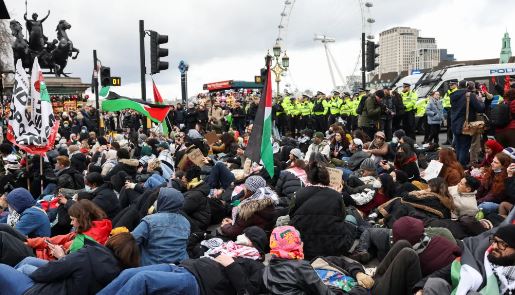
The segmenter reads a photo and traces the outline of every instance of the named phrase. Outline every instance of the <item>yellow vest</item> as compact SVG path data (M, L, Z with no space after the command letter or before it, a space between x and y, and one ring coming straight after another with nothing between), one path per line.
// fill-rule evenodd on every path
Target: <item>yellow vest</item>
M407 91L409 92L401 92L402 101L404 106L405 106L406 111L412 111L415 107L418 97L416 93L412 90Z

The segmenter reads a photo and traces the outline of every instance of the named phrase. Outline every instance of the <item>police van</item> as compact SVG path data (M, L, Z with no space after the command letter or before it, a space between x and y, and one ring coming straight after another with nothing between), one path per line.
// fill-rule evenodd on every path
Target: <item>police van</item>
M493 86L492 77L499 77L495 80L502 86L504 86L504 77L507 76L515 77L515 63L507 63L505 64L495 64L473 65L454 65L438 70L424 73L418 82L415 90L419 98L423 98L428 96L434 91L438 91L443 95L448 89L448 82L451 80L464 80L478 82L485 85L490 92L492 92L494 88Z
M412 88L416 87L415 86L419 81L423 75L422 73L415 73L417 74L413 74L400 78L396 81L394 81L392 88L392 90L397 90L399 93L402 89L402 87L404 83L407 83L412 85Z

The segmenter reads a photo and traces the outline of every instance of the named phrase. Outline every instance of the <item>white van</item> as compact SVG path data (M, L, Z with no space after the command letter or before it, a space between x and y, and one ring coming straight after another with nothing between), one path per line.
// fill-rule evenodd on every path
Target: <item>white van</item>
M403 83L407 83L411 84L411 88L414 89L414 88L419 81L420 79L423 75L423 73L416 73L418 74L414 74L406 76L401 78L395 82L392 88L392 90L397 90L399 93L402 89L402 87Z
M439 91L443 96L448 88L448 81L453 80L464 80L478 82L486 85L487 89L492 92L494 88L490 78L494 77L515 76L515 63L508 63L504 64L496 64L474 65L467 66L463 65L457 65L426 73L420 78L415 89L419 98L427 97L432 91ZM504 80L497 80L502 85L504 84Z

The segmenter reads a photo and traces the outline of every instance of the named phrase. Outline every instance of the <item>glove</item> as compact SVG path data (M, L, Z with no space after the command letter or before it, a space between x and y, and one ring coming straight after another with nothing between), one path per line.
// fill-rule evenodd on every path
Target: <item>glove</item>
M364 273L360 272L358 274L357 272L356 278L359 285L367 289L371 289L374 284L374 280L369 276Z

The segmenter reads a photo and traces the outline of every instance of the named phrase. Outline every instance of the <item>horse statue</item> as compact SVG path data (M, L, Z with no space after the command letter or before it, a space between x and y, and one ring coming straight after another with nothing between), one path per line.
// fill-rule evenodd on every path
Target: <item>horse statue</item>
M72 45L71 41L67 41L65 38L61 38L57 46L51 53L51 60L54 68L53 69L57 78L61 75L68 77L64 72L64 68L66 67L68 58L72 51Z
M16 20L12 20L10 23L11 34L15 37L15 41L12 44L14 62L15 66L19 58L22 60L23 67L29 68L31 64L29 50L29 45L28 41L24 38L22 25Z
M69 38L67 34L66 30L70 30L71 26L66 20L60 20L58 24L56 29L57 33L57 39L60 40L64 39L68 42L70 43L70 49L71 47L69 54L72 58L72 59L76 59L80 51L77 48L73 47L73 43ZM75 51L75 56L71 56Z
M48 17L50 13L50 9L47 15L42 19L38 20L38 14L33 12L31 20L27 19L27 13L24 14L24 18L26 22L26 26L29 32L29 48L34 52L38 53L42 51L44 47L45 43L44 42L43 23Z

